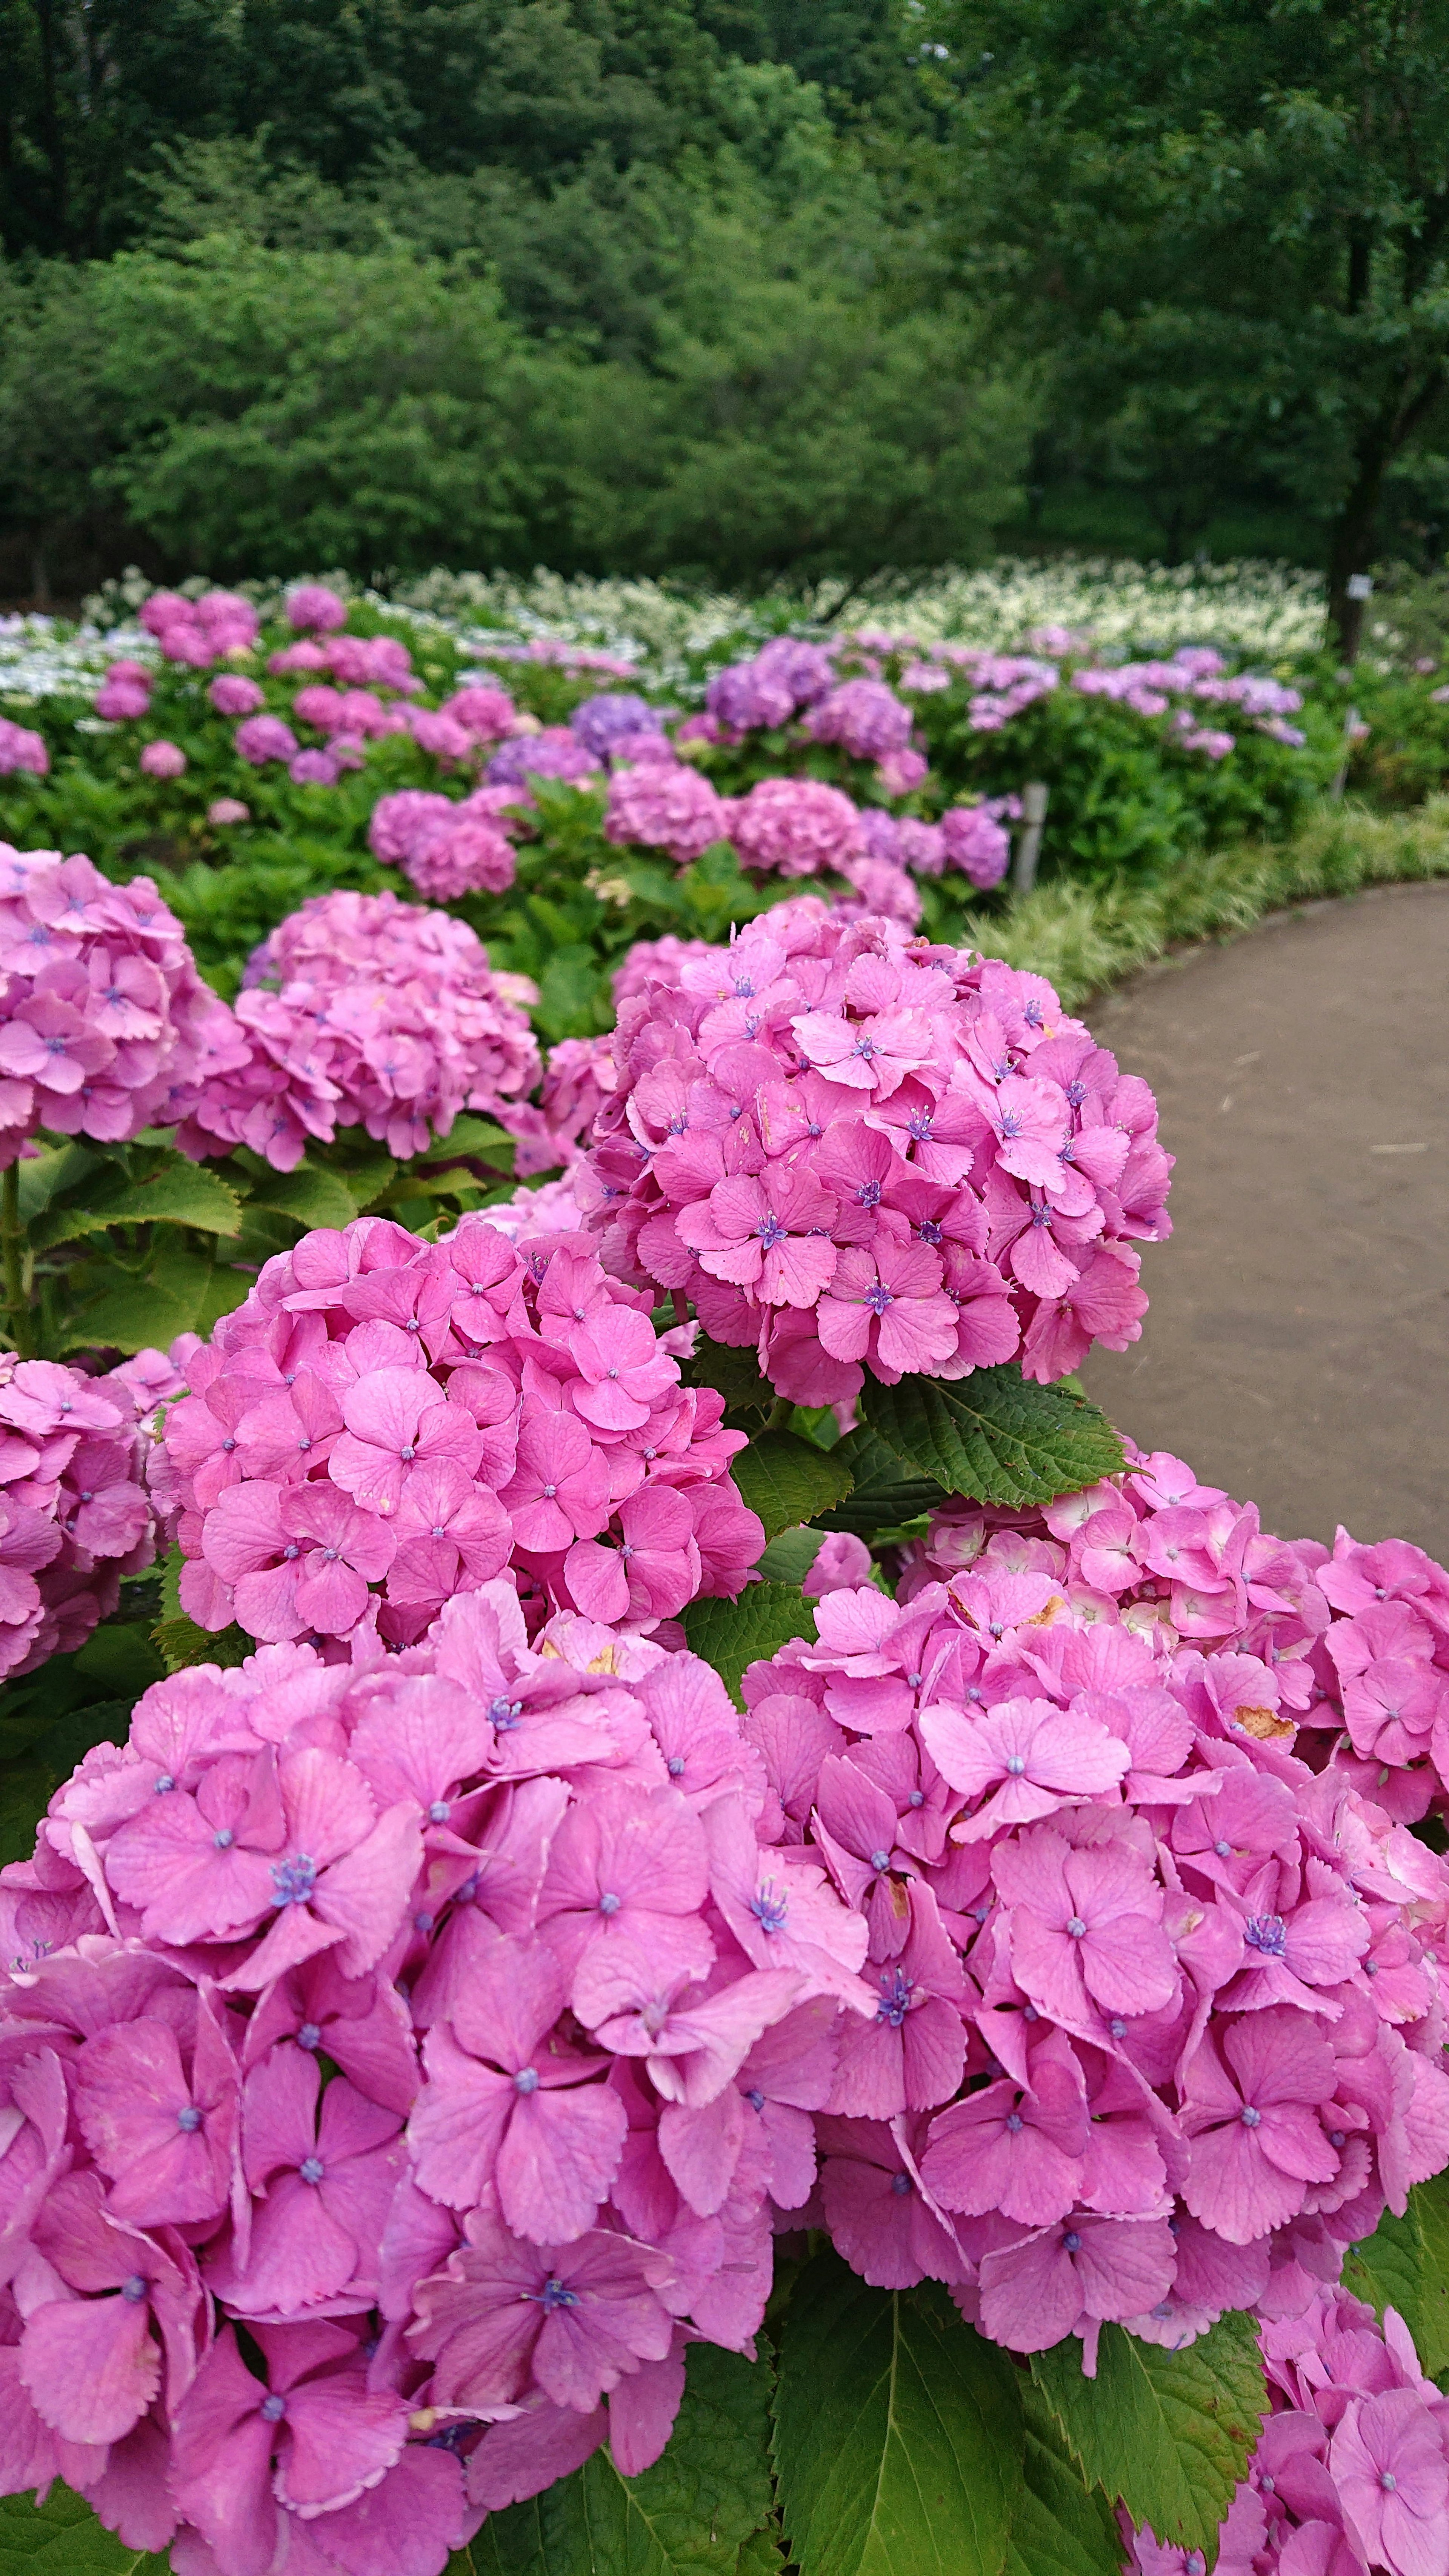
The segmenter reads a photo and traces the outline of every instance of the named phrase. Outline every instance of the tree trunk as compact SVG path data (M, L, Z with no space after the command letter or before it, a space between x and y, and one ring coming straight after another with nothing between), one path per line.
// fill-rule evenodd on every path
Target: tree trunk
M1364 600L1349 596L1348 583L1353 576L1365 574L1373 558L1379 505L1390 443L1388 424L1381 421L1368 430L1358 444L1354 477L1334 524L1329 560L1328 617L1344 663L1351 666L1358 652L1363 619Z

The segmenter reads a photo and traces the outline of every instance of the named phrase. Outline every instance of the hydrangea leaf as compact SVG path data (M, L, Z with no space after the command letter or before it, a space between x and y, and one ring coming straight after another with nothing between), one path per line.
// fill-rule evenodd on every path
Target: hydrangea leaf
M634 2479L622 2478L602 2448L572 2477L560 2482L541 2499L547 2576L674 2576L735 2576L742 2544L765 2523L772 2503L768 2445L772 2373L768 2359L754 2364L714 2346L696 2343L687 2352L687 2389L671 2439L660 2459Z
M235 1624L219 1632L207 1631L181 1613L160 1621L151 1634L169 1674L203 1664L214 1664L224 1668L238 1667L256 1648L256 1642Z
M1015 1364L1004 1364L951 1383L912 1376L893 1389L868 1376L862 1401L868 1422L903 1465L954 1494L1016 1508L1042 1503L1092 1484L1124 1466L1123 1443L1099 1409L1069 1387L1037 1385L1024 1379Z
M304 1161L290 1174L269 1174L252 1189L249 1206L291 1218L309 1228L341 1229L355 1220L360 1204L342 1178L335 1173Z
M749 1586L736 1602L710 1599L696 1601L682 1614L688 1647L718 1672L738 1705L743 1705L740 1682L750 1663L772 1657L790 1638L815 1636L814 1611L797 1588L777 1583L764 1582Z
M606 2448L535 2499L490 2516L471 2545L450 2560L448 2576L739 2576L742 2550L761 2534L770 2512L769 2413L773 2374L768 2356L753 2364L716 2346L700 2343L688 2349L686 2391L670 2441L658 2462L633 2479L620 2476ZM780 2560L756 2553L748 2557L749 2576L765 2576Z
M717 1344L702 1336L683 1372L686 1384L713 1388L723 1396L727 1415L744 1409L766 1416L776 1402L774 1390L760 1372L753 1346L739 1347Z
M27 2495L13 2495L0 2499L0 2576L168 2576L168 2557L139 2551L126 2545L100 2523L88 2502L58 2483L40 2507Z
M0 1764L0 1865L33 1856L37 1828L59 1779L54 1769L41 1759L30 1757L22 1760ZM0 2541L0 2572L4 2568L3 2545Z
M37 1250L121 1223L162 1222L184 1225L222 1237L237 1235L242 1221L241 1203L235 1191L217 1174L177 1153L169 1155L149 1177L132 1180L114 1166L86 1192L86 1205L72 1208L48 1207L33 1223L30 1239Z
M759 1569L764 1579L801 1588L824 1543L823 1532L818 1528L788 1528L768 1544L759 1561Z
M1122 2545L1115 2519L1100 2489L1087 2487L1066 2449L1053 2418L1031 2382L1023 2379L1020 2392L1026 2423L1023 2488L1013 2518L1006 2562L1006 2576L1120 2576Z
M1175 2353L1142 2342L1110 2323L1102 2328L1095 2379L1082 2373L1080 2347L1073 2337L1031 2359L1032 2376L1088 2481L1125 2505L1136 2523L1147 2525L1164 2545L1201 2550L1212 2564L1219 2528L1257 2442L1267 2398L1254 2320L1232 2312L1195 2343Z
M1010 2529L1021 2498L1024 2429L1012 2360L964 2324L942 2289L931 2283L907 2294L871 2290L830 2253L813 2259L796 2284L783 2322L774 2454L787 2542L803 2576L998 2576L1006 2563Z
M812 1522L818 1514L841 1502L851 1489L852 1472L838 1449L822 1450L792 1431L776 1430L762 1433L731 1461L731 1472L745 1504L759 1515L768 1541L785 1529Z
M836 1452L851 1469L854 1485L839 1505L821 1516L825 1527L870 1538L880 1529L894 1529L937 1507L944 1498L944 1488L933 1476L902 1477L900 1456L873 1430L863 1425L849 1435Z
M446 1136L436 1135L428 1149L416 1159L426 1164L468 1156L481 1158L505 1172L512 1172L516 1145L516 1139L497 1123L469 1114L460 1114Z
M1374 2234L1350 2249L1343 2271L1344 2286L1373 2306L1380 2319L1386 2307L1395 2308L1409 2328L1426 2374L1436 2378L1449 2370L1449 2174L1411 2188L1404 2217L1386 2212Z

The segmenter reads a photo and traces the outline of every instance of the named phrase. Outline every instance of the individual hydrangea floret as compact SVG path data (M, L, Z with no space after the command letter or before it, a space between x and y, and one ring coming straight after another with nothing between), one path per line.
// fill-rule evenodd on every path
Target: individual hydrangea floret
M1163 1239L1170 1159L1157 1144L1153 1095L1065 1012L1047 983L996 962L910 940L902 924L872 915L849 921L809 898L777 907L724 948L677 965L620 1001L613 1093L596 1121L588 1197L612 1269L690 1299L711 1339L754 1347L777 1392L807 1406L853 1401L867 1371L892 1383L907 1373L953 1377L1018 1356L1027 1375L1048 1382L1077 1367L1095 1339L1120 1348L1138 1336L1145 1304L1134 1241Z
M527 1094L539 1077L539 1053L526 1014L538 995L528 978L494 973L473 930L445 914L401 903L396 896L340 892L310 899L253 954L231 1024L228 1060L208 1067L177 1141L197 1157L245 1143L279 1169L294 1169L310 1138L329 1142L337 1127L359 1124L401 1160L445 1136L464 1107L497 1114Z

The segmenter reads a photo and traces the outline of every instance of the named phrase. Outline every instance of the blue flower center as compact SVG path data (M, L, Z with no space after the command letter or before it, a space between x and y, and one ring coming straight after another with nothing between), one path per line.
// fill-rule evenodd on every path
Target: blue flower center
M294 1904L305 1904L310 1900L317 1876L317 1865L308 1855L299 1854L286 1860L272 1865L271 1871L275 1892L271 1902L274 1907L279 1908Z

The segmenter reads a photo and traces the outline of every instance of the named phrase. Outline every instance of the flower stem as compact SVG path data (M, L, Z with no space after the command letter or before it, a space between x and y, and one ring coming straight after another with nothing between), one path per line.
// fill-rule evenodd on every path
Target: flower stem
M0 1243L3 1247L5 1299L11 1342L21 1357L33 1356L32 1320L24 1286L24 1243L19 1214L19 1162L13 1162L5 1169L0 1187Z

